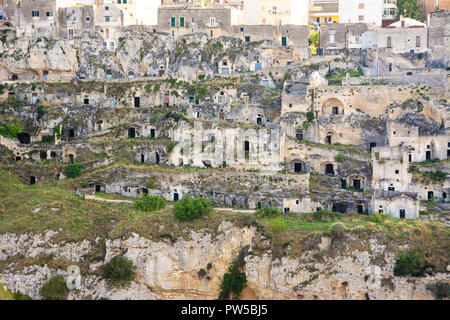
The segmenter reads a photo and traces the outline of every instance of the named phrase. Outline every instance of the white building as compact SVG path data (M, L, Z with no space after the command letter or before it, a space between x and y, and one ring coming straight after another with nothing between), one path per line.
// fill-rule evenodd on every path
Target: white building
M339 0L339 23L356 23L360 22L377 26L382 26L383 6L383 0Z
M244 0L244 16L245 24L250 25L284 25L288 24L295 25L307 25L309 18L309 0Z
M158 23L157 19L158 15L158 8L161 3L161 0L134 0L136 8L136 21L138 25L157 25Z

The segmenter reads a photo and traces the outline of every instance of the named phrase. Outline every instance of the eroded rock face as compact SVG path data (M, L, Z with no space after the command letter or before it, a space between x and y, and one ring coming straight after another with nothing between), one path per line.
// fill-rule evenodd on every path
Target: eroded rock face
M1 265L0 279L13 293L18 291L40 300L39 290L52 276L59 274L70 280L75 278L68 265L82 266L83 262L88 265L76 290L71 290L69 299L213 299L217 298L222 277L233 260L237 257L244 247L248 248L244 269L248 283L242 294L242 299L433 299L432 292L426 289L427 284L450 280L448 274L440 273L422 278L393 277L395 255L376 239L368 239L364 250L353 249L345 244L340 246L342 250L335 251L335 239L321 236L314 247L300 255L292 255L288 245L286 256L274 258L271 250L262 251L255 249L256 242L264 238L256 232L256 228L239 228L228 222L222 222L216 233L191 231L189 239L153 241L135 234L126 239L106 240L106 254L103 261L89 261L89 255L96 245L86 240L76 243L53 243L53 236L58 233L50 231L43 235L26 234L22 235L4 234L0 236ZM135 279L128 288L110 289L97 271L116 254L122 254L135 264ZM36 264L27 265L26 260L49 254L68 263L52 263L41 265L38 260L33 260ZM336 253L318 258L317 253L332 252ZM263 241L270 246L269 240ZM25 259L20 263L20 256Z

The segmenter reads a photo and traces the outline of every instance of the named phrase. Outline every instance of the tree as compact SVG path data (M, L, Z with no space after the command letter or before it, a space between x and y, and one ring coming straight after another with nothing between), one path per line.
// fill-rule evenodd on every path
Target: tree
M142 211L151 212L157 210L159 210L165 208L166 202L165 204L165 199L159 196L148 195L144 195L141 199L137 199L135 203L136 203L137 210L138 209Z
M184 221L188 221L196 219L201 217L211 212L212 210L212 204L210 200L200 197L193 197L189 194L186 194L182 199L176 202L174 206L175 210L175 216L180 220Z
M118 256L113 257L109 262L104 265L103 270L103 276L107 281L108 285L111 287L124 287L130 283L134 278L134 269L133 262L121 255L116 255Z
M74 163L68 165L65 170L65 176L68 178L75 178L80 176L82 172L82 165L78 163Z
M422 13L419 8L418 3L416 0L398 0L397 3L397 10L396 21L400 20L400 15L402 15L406 17L420 21L424 20Z

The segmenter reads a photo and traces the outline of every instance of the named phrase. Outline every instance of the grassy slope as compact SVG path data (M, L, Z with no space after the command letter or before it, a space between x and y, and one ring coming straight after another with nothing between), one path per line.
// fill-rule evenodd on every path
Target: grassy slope
M283 246L288 242L295 248L294 252L300 253L302 245L310 235L316 233L327 234L334 223L341 222L352 234L365 239L368 235L383 233L393 244L408 242L433 258L435 263L443 266L448 264L449 228L438 222L428 221L387 219L384 223L373 223L368 216L334 214L330 216L319 217L315 214L292 215L271 219L258 218L251 215L226 212L214 212L207 217L193 222L185 223L176 221L170 209L164 209L158 212L146 213L136 210L133 204L111 203L84 199L75 195L73 188L76 181L42 183L33 186L22 183L16 176L0 168L0 233L11 232L15 233L36 232L44 232L49 229L62 231L55 240L74 241L99 237L115 238L130 235L132 231L155 240L165 238L172 241L189 235L191 230L206 228L215 233L222 220L229 220L239 226L257 225L263 233L273 239L273 246ZM32 208L42 207L37 213L32 213ZM59 211L51 211L56 207Z
M10 291L4 288L3 284L0 283L0 300L14 300L14 298Z

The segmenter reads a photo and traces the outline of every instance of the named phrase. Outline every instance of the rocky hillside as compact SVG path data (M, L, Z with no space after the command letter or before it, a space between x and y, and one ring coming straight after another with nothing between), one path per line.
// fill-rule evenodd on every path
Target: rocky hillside
M24 185L14 176L2 170L1 177L10 184L0 186L7 200L0 205L0 280L14 293L26 294L36 300L41 298L40 289L53 275L61 275L67 279L74 279L73 266L77 266L81 275L79 286L69 292L68 299L217 299L224 274L234 261L238 261L247 281L241 299L436 299L436 288L450 281L447 270L449 240L447 227L439 221L402 221L389 219L377 221L366 216L323 212L271 218L236 212L216 212L195 222L180 222L174 219L170 209L148 214L137 211L133 204L100 202L76 197L62 185L48 183L39 188ZM132 261L135 268L134 279L128 286L121 288L110 287L104 279L103 266L114 257L121 255ZM430 274L418 277L393 275L398 256L415 248L431 266Z

